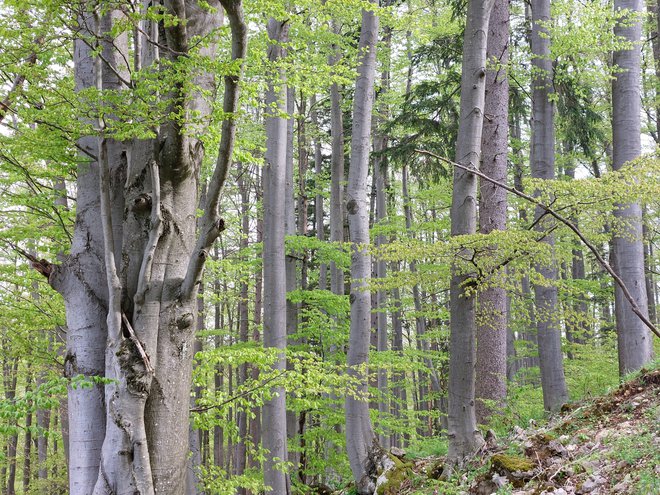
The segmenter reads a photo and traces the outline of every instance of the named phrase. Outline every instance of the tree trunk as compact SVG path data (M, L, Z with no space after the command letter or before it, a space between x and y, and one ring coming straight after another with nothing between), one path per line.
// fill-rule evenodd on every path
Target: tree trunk
M509 89L508 78L509 0L495 0L490 16L487 45L487 63L482 150L482 171L487 175L503 183L507 183L508 143L508 103ZM496 409L505 402L507 387L507 292L494 281L494 285L479 292L478 307L476 377L476 416L478 424L486 424L495 409L483 401L493 401ZM479 230L482 234L506 230L507 210L507 191L481 179L479 206ZM491 248L496 251L497 246Z
M266 151L263 183L264 187L264 238L263 242L264 290L264 347L273 349L277 354L273 366L274 370L282 371L286 369L285 353L287 337L286 330L286 284L284 240L285 234L285 189L287 143L287 120L280 115L287 112L287 93L284 78L284 72L281 68L276 70L269 81L266 96ZM263 446L268 452L264 465L264 481L272 493L285 495L290 493L289 479L281 464L287 461L287 430L285 392L282 386L272 387L273 397L263 405ZM288 23L271 19L268 23L268 32L271 43L268 48L268 59L276 64L283 56L281 43L288 41Z
M367 196L371 129L371 117L373 106L376 57L376 45L378 38L378 18L373 11L363 9L359 45L360 57L353 108L353 122L346 208L348 213L350 239L352 248L351 273L352 282L350 298L351 304L349 345L347 357L348 375L357 382L356 392L347 394L345 401L346 433L347 451L358 494L370 495L375 491L374 450L377 444L369 416L367 372L364 368L367 364L370 340L371 298L368 286L371 275L371 257L367 249L370 243L369 230L369 200Z
M631 18L627 14L614 28L615 35L635 44L633 48L614 51L612 64L620 69L612 83L613 170L618 171L641 154L641 123L640 118L641 92L641 55L639 45L642 29L641 18ZM616 270L644 315L648 317L648 302L645 281L641 206L639 202L617 205L614 211L615 221L612 244ZM619 372L623 375L639 369L652 359L653 348L650 331L633 312L630 304L625 298L618 285L615 289L615 312L618 342ZM642 11L643 5L642 0L614 0L614 10L628 9L633 16Z
M532 27L531 44L534 73L532 99L532 144L531 167L532 177L551 180L555 178L554 161L555 146L554 123L554 104L551 97L553 93L552 64L550 57L550 42L545 28L541 23L550 21L550 0L532 0ZM557 269L554 259L550 264L536 267L540 275L548 280L548 284L534 286L535 295L539 360L545 409L552 411L558 410L568 399L564 375L557 298ZM548 231L551 227L551 223L543 221L544 211L537 207L535 213L535 230L545 233L543 240L554 252L554 235Z
M331 109L331 135L332 139L331 170L330 226L330 241L337 243L344 242L344 222L345 218L344 189L345 176L344 165L344 140L343 117L341 105L341 93L338 83L333 82L330 89ZM343 271L332 261L330 265L331 279L331 291L337 295L343 295L345 292Z
M161 98L171 114L199 116L199 121L164 119L154 131L155 138L122 143L112 140L112 127L105 128L111 114L92 122L98 136L82 138L80 146L84 153L78 177L78 203L76 227L70 257L49 276L50 282L64 297L67 311L68 334L67 375L103 376L112 381L99 388L72 390L69 398L71 457L70 494L149 493L184 493L188 445L188 416L198 287L206 255L225 224L219 218L218 203L233 151L235 120L224 120L217 166L213 174L197 240L195 223L200 169L203 153L198 137L212 109L202 94L215 91L213 74L193 71L189 65ZM85 41L76 42L75 70L78 89L121 90L129 74L126 35L111 39L118 20L127 21L124 12L109 11L101 18L98 12L93 16L88 13L81 26ZM143 51L136 53L137 70L151 71L161 57L174 67L184 59L178 55L189 51L190 38L206 38L219 27L219 3L212 0L213 16L193 2L180 2L166 6L167 14L187 21L158 26L144 20L134 43ZM246 39L240 1L221 0L231 20L233 59L244 59ZM224 113L232 114L237 110L239 73L225 77ZM201 56L214 57L215 45L211 43L197 49ZM103 56L93 58L88 39L97 40ZM192 82L202 91L189 91L188 82ZM147 37L159 45L143 42Z
M449 465L462 463L464 458L475 451L484 443L477 428L475 412L475 377L476 343L475 295L465 290L473 274L465 273L463 269L453 266L450 284L450 306L451 310L450 339L448 434L449 442L447 461ZM478 170L480 163L486 76L486 44L492 0L481 1L469 0L463 51L463 66L461 84L461 112L456 149L456 162ZM477 218L476 214L477 186L476 176L455 167L454 174L451 215L451 236L476 233ZM463 256L471 256L468 251L464 250Z
M316 238L320 241L325 240L324 214L324 198L318 183L322 178L323 168L322 142L319 136L319 126L316 95L311 98L311 110L310 114L314 135L313 141L314 145L314 171L317 193L314 200L314 211ZM318 288L325 291L328 287L327 279L328 277L328 266L323 262L319 268L319 279Z
M31 464L32 456L32 430L33 414L30 408L26 414L25 421L24 448L23 449L23 484L22 482L23 493L28 493L28 492L32 477L32 462ZM28 362L28 367L25 387L26 395L32 390L32 374L29 368L30 366ZM28 405L32 407L32 401L29 401Z
M237 181L240 197L241 235L239 246L242 252L246 252L248 247L249 231L249 210L250 200L248 188L244 178L247 170L243 164L239 164ZM238 442L235 447L234 469L237 475L243 475L246 467L247 457L247 448L248 416L245 410L239 409L237 413L238 429ZM241 280L239 287L238 316L239 320L239 341L246 344L249 339L248 285L247 281ZM246 383L248 375L248 363L243 363L239 366L237 382L240 386ZM242 495L246 493L245 488L239 488L238 493Z

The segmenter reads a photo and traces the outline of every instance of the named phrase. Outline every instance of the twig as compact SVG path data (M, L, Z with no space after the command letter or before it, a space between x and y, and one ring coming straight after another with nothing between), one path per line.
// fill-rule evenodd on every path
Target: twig
M220 403L207 406L198 407L190 409L190 412L205 412L212 409L220 408L225 405L249 394L265 386L271 382L279 378L289 371L285 369L279 373L279 374L269 378L260 384L253 387L224 401Z
M550 215L573 231L581 241L592 253L598 262L608 273L619 287L631 306L632 310L639 318L656 336L660 338L660 331L642 312L623 281L612 267L602 256L597 249L571 221L558 213L554 209L535 198L488 176L477 169L454 162L429 151L416 149L416 152L427 155L453 166L474 174L481 178L522 198L541 208Z
M137 337L126 315L122 311L122 320L127 329L129 336L130 340L134 343L144 363L146 370L150 373L154 373L154 369L151 364L149 357L141 343Z
M25 251L16 245L11 242L8 242L8 245L15 251L30 261L31 266L37 271L41 274L48 279L51 274L53 270L54 265L46 260L37 258L33 255Z

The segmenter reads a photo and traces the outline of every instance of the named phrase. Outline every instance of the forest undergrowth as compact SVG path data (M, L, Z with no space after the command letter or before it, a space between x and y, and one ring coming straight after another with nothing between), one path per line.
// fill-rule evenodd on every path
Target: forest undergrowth
M556 495L589 494L660 495L660 367L657 363L631 376L617 388L604 395L566 404L560 413L542 423L531 419L526 429L516 425L505 435L498 436L491 429L485 434L486 444L461 470L456 470L449 478L445 474L445 457L436 455L419 456L419 451L393 451L394 468L384 475L377 491L378 495L440 495L444 494L511 495ZM333 493L344 495L352 495L351 487Z

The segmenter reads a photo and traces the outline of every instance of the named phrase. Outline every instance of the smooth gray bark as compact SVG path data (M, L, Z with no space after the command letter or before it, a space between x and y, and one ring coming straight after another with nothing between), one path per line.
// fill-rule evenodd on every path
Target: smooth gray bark
M247 169L243 164L239 164L237 184L239 190L240 198L241 236L239 243L241 251L246 252L248 247L249 233L250 235L249 214L250 200L248 187L243 176L247 173ZM238 475L244 475L247 461L247 448L248 416L245 410L237 410L238 441L235 446L234 459L234 472ZM239 341L246 344L249 339L248 282L243 280L239 286L238 318L239 332ZM237 381L239 386L243 385L246 381L248 376L248 363L239 364ZM248 492L243 488L239 488L238 495L243 495Z
M551 180L555 177L554 155L555 157L554 113L552 69L552 62L550 58L550 42L545 27L540 24L550 22L550 0L533 0L531 5L532 9L532 23L531 46L533 56L532 105L532 134L531 169L532 177ZM557 268L554 260L548 264L535 267L539 274L548 280L548 284L535 286L535 314L537 322L537 336L542 388L545 408L552 411L557 410L569 399L564 376L558 310L558 292L555 283L557 279ZM536 231L545 232L551 228L552 224L544 220L544 211L538 206L535 211ZM548 231L543 240L554 252L554 235Z
M369 156L371 144L371 119L373 106L376 57L376 45L378 38L378 18L372 10L363 10L359 44L360 58L353 107L353 123L351 139L351 149L346 208L348 215L351 250L351 289L350 334L347 358L348 374L357 382L356 393L348 393L345 400L346 440L348 457L358 493L370 495L375 491L374 450L377 443L369 416L367 366L370 341L371 297L368 287L371 276L371 258L368 249L370 243L369 230L369 199L367 195L368 187Z
M319 125L317 107L317 100L315 95L313 95L310 103L311 107L310 115L315 137L313 138L314 150L314 173L317 181L322 178L323 166L322 141L318 135L319 131ZM314 200L314 210L316 238L320 241L325 240L324 213L324 198L317 184L317 193ZM328 267L324 262L319 268L319 279L318 288L324 290L328 288Z
M376 186L376 224L384 224L388 217L388 210L387 191L389 187L388 166L388 160L386 156L378 155L388 147L388 136L380 129L389 117L389 105L382 99L378 103L379 111L379 118L375 121L376 133L374 141L374 151L376 155L374 161L374 171ZM382 352L387 351L389 347L387 296L387 290L379 289L376 295L377 317L376 327L377 331L377 351ZM381 75L381 96L386 96L390 89L390 65L392 38L392 30L390 26L386 26L383 30L382 46L386 53ZM380 396L378 403L379 417L386 417L390 412L390 406L388 384L388 374L386 369L378 369L377 385ZM384 280L387 276L387 263L381 259L376 259L376 277ZM391 445L390 436L386 431L379 435L379 442L382 448L389 449ZM376 246L384 246L387 242L387 236L381 233L376 238ZM386 0L382 5L389 6L390 2ZM379 427L383 430L382 421Z
M642 30L641 18L632 19L627 14L614 28L615 35L635 44L632 48L615 51L613 55L613 64L619 71L612 83L612 98L613 170L620 170L632 160L638 158L641 152L641 124L640 120L641 90L641 56L639 44ZM612 246L615 263L614 267L644 315L648 317L648 299L645 280L641 206L639 202L617 205L614 211L615 222ZM632 310L621 289L617 286L615 290L615 310L618 344L619 370L622 375L639 369L652 359L653 349L650 331ZM639 0L615 0L614 5L615 10L627 9L634 15L643 10L643 2Z
M472 275L454 265L450 282L450 351L448 401L448 465L461 464L464 458L478 449L484 442L477 428L475 410L476 315L475 310L475 296L472 288L466 286ZM461 86L460 118L456 150L456 162L476 169L480 166L486 77L486 55L488 26L493 0L482 1L470 0L468 4L468 14L464 41ZM451 236L476 233L477 180L475 175L455 167L454 174L451 213ZM463 250L460 256L469 258L472 254L467 250Z
M501 182L507 183L508 143L508 119L509 87L508 80L509 0L495 0L491 12L488 31L487 50L487 63L484 116L482 143L482 159L481 170L487 175ZM503 405L507 389L507 294L505 289L497 286L497 282L478 293L476 381L476 415L478 424L485 424L493 411L493 407L482 401L490 401L497 405ZM483 234L506 230L507 210L507 191L481 179L479 203L479 231Z
M275 69L269 81L266 96L266 150L263 182L264 196L263 276L264 284L264 317L263 321L264 347L278 353L272 369L282 371L286 368L285 350L287 341L286 322L287 318L286 301L286 278L284 242L285 234L285 210L287 141L287 120L281 116L287 112L287 94L283 69ZM272 388L273 397L264 404L262 416L263 426L263 446L267 451L264 467L264 482L273 494L284 495L290 493L289 479L282 466L287 460L287 428L285 391L282 386ZM283 56L281 43L288 40L288 23L269 19L268 32L271 43L268 48L268 59L276 64Z
M65 358L65 376L70 377L81 375L88 377L104 376L105 367L106 320L107 308L107 289L104 278L102 227L98 221L100 214L98 198L98 165L96 161L88 162L85 157L78 169L76 221L70 256L66 262L66 270L57 270L51 275L50 282L64 297L67 323L67 352ZM68 392L68 410L70 454L69 459L69 489L72 494L90 494L98 477L101 448L105 430L105 412L103 386L97 384L90 388L82 387L70 388ZM94 87L94 61L91 48L80 38L74 41L74 73L76 90L80 91ZM86 152L96 156L98 152L96 140L91 136L81 138L78 144ZM89 14L80 21L85 36L91 36L94 30L94 19ZM72 271L86 274L85 280L69 276Z
M161 96L170 110L182 115L199 115L200 122L163 119L153 139L116 143L104 134L106 120L96 122L97 135L82 139L81 145L87 156L78 176L78 213L71 256L51 273L50 282L64 297L67 309L68 337L67 374L103 375L113 381L105 387L105 411L100 390L81 388L70 395L71 494L148 493L178 494L184 492L188 441L188 417L197 288L208 251L223 227L217 206L232 152L235 127L233 119L223 121L219 160L212 178L197 243L195 226L202 147L197 138L212 110L203 92L214 93L215 83L213 74L191 72L188 79L205 91L189 91L181 80ZM218 28L220 3L211 1L215 16L192 1L164 5L168 13L186 21L161 27L143 20L134 45L142 47L135 57L137 69L151 71L159 56L176 65L179 53L188 53L191 38L205 38ZM109 37L114 22L125 14L112 11L103 14L103 24L84 17L79 35L87 39L77 42L75 68L79 88L120 89L127 76L125 42ZM221 1L232 20L232 58L241 60L245 55L245 32L240 1ZM225 77L224 111L230 115L237 110L239 73ZM103 57L93 60L87 45L101 43ZM197 47L202 56L215 57L215 43Z
M337 82L333 82L330 88L331 112L331 186L330 209L330 241L337 243L344 241L344 224L345 216L344 193L345 181L344 158L344 142L343 119L341 104L341 91ZM343 271L332 261L330 265L331 277L331 290L334 294L341 295L345 294Z

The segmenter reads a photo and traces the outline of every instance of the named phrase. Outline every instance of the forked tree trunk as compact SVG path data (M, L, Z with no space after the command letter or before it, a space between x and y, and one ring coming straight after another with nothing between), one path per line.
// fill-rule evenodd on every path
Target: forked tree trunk
M370 342L371 298L368 286L371 275L371 257L368 252L369 242L369 200L367 196L370 146L371 142L371 117L373 106L376 57L376 45L378 37L378 18L372 10L363 10L359 47L361 52L353 108L353 122L346 208L348 215L352 257L351 264L351 288L350 335L347 359L348 373L357 383L356 394L348 393L345 400L346 440L348 457L358 493L371 495L375 489L374 476L374 450L377 445L369 414L367 373L365 368L367 364Z
M266 94L266 150L263 182L264 190L264 237L263 241L264 313L264 348L272 349L278 354L272 368L282 372L286 367L285 351L287 338L286 327L287 312L286 307L286 285L284 241L285 235L285 186L287 143L287 120L281 116L287 112L287 95L283 69L279 68L271 76ZM290 493L289 480L282 463L287 461L287 426L285 393L282 386L272 388L272 398L263 405L263 446L267 451L264 467L264 482L274 495L286 495ZM288 40L288 23L269 19L268 32L271 43L268 48L268 60L277 64L283 56L282 44Z
M75 495L122 493L184 493L188 441L188 415L198 288L205 258L224 224L219 217L218 200L231 161L236 121L224 120L217 167L213 174L197 240L195 225L202 146L198 140L212 107L202 95L215 89L214 75L188 68L162 97L170 112L201 117L196 124L165 119L153 130L157 138L120 143L106 135L106 119L93 122L97 135L80 140L84 160L78 176L78 202L76 226L70 257L60 266L52 268L50 283L64 296L67 312L68 333L67 374L102 376L113 381L105 385L105 401L100 388L72 390L69 398L71 457L70 494ZM159 57L175 65L189 49L191 38L206 38L218 28L220 2L231 18L233 59L245 58L246 32L240 1L210 1L215 15L193 2L178 2L166 7L168 14L187 21L158 26L151 21L142 21L134 45L138 48L135 70L153 71ZM76 42L75 71L78 89L120 90L129 73L127 44L120 37L112 40L110 32L127 17L118 10L92 16L91 11L101 7L89 4L79 32L82 39ZM224 113L232 114L237 110L239 73L225 77ZM214 58L215 44L197 46L200 55ZM94 58L86 43L103 48L103 58ZM204 91L188 91L189 81Z
M550 22L550 0L532 0L532 25L531 46L533 57L534 78L532 84L532 144L531 167L532 177L551 180L555 177L554 159L555 148L552 64L550 57L550 41L544 23ZM536 267L538 273L546 279L549 283L534 286L535 294L538 350L544 401L544 408L553 411L559 409L568 399L564 375L558 312L557 269L554 259L548 264ZM537 207L535 212L536 230L545 233L543 240L554 253L554 235L549 231L553 225L541 218L544 214L543 210Z
M464 458L475 451L484 443L477 428L475 412L475 377L476 343L475 297L473 288L465 286L473 274L466 273L464 269L453 266L450 284L450 340L448 432L448 465L461 464ZM456 150L456 162L478 170L480 163L486 75L486 48L489 19L493 0L480 1L470 0L468 4L468 14L464 40L460 107L461 111ZM455 167L454 173L451 215L451 236L476 233L477 180L475 175ZM471 256L467 250L463 250L461 256Z
M641 54L639 44L641 37L641 18L629 18L643 10L642 0L616 0L614 4L615 10L628 9L631 13L619 21L614 30L615 34L636 45L631 48L614 52L613 64L620 69L612 83L613 170L620 170L632 160L638 158L641 152L640 92L641 88ZM612 244L616 270L645 316L648 316L648 301L645 282L641 205L639 201L617 206L614 211L615 223L612 229L614 233ZM632 310L618 285L615 289L615 312L618 342L619 370L621 375L638 370L652 359L653 348L650 331Z
M487 175L503 183L507 183L508 143L508 76L509 0L495 0L490 16L487 45L487 64L483 133L482 140L482 171ZM476 415L478 424L486 424L494 408L483 401L490 401L497 406L502 405L506 397L507 385L507 291L495 281L493 286L480 291L478 305L476 380ZM480 183L479 216L479 231L483 234L506 229L507 209L507 191L483 180ZM499 273L495 276L505 276Z

